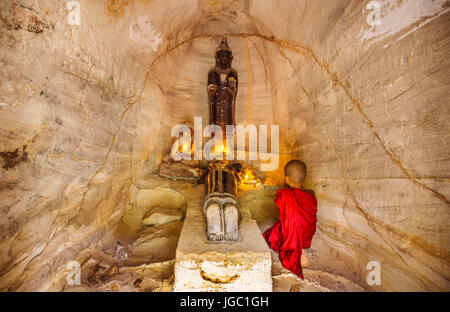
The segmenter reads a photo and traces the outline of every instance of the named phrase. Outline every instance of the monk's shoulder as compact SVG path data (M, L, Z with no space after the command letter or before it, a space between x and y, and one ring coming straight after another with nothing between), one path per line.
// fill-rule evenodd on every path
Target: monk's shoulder
M287 188L283 188L285 189L281 189L276 192L275 201L275 202L279 202L287 195L285 195L287 190L289 189Z
M278 196L282 196L290 189L288 188L283 188L285 189L281 189L277 191L276 195Z
M314 206L316 210L317 208L317 203L318 205L317 199L313 190L305 190L303 191L310 195L310 199L307 201L310 202L313 206L313 208Z

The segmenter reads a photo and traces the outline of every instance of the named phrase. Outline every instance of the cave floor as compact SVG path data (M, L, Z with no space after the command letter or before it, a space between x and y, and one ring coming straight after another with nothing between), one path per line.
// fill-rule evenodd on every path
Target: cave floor
M95 245L91 247L81 264L81 283L77 286L64 286L62 291L101 292L168 292L172 291L174 280L175 253L185 214L187 203L203 195L198 192L192 192L193 186L191 182L180 180L173 180L153 176L149 176L135 184L132 188L130 202L125 208L124 215L115 230L109 233ZM328 292L365 291L361 287L341 276L332 274L333 270L304 269L304 281L283 268L277 254L271 250L273 292ZM178 220L159 218L160 224L146 225L141 222L155 206L181 211L183 216ZM115 245L118 240L128 249L129 258L115 266L113 257ZM250 195L259 198L272 198L276 189L270 189L259 192L252 191ZM273 206L273 199L265 201ZM314 254L312 258L317 259L321 255ZM260 224L260 231L264 230L265 226ZM257 205L261 205L261 201L256 201Z
M65 288L64 291L75 292L73 291L88 292L171 292L174 279L174 260L133 266L120 267L118 273L112 275L105 280L89 281L89 273L82 275L81 286L70 286ZM271 250L272 260L272 270L273 292L353 292L364 291L364 289L352 282L340 276L337 276L324 271L304 269L305 280L299 278L284 268L282 266L277 254ZM106 272L110 266L103 262L100 265L100 271ZM93 267L97 261L92 259L85 263L86 267Z

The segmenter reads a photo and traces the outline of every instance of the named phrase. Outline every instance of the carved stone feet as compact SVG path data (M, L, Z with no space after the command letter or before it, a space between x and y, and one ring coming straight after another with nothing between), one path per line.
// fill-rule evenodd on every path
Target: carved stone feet
M208 240L213 241L220 241L224 239L224 236L222 211L220 203L214 202L210 202L210 204L206 207L206 211L207 233Z
M204 209L207 226L207 238L211 241L236 241L238 238L239 211L236 203L228 198L209 198L205 203Z
M230 241L236 241L238 238L238 227L239 215L238 208L233 204L228 203L224 205L224 210L225 236L225 240Z

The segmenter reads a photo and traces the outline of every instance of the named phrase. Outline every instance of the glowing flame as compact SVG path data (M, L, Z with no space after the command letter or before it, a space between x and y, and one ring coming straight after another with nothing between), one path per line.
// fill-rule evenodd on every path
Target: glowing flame
M226 146L226 142L223 144L214 145L212 149L212 153L217 154L221 154L223 153L227 155L228 154L230 154L230 147L228 146Z
M246 168L240 172L239 177L240 175L241 182L240 187L244 189L260 189L262 188L262 184L261 179L260 179L254 175L251 169L252 168Z
M191 148L189 152L189 143L187 142L181 143L178 139L177 143L179 152L184 153L191 153L192 155L193 149L193 145L191 142Z
M186 153L188 149L188 145L186 142L182 144L180 148L180 151L184 153L185 151Z

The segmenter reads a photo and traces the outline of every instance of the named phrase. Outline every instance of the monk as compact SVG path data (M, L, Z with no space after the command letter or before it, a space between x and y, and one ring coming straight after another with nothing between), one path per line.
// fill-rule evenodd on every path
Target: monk
M275 202L279 209L280 215L280 220L264 232L263 236L267 242L270 248L279 253L280 261L284 267L303 279L302 268L308 265L308 260L305 254L302 253L303 249L310 248L312 238L316 230L317 214L317 201L314 195L314 192L303 188L303 183L306 176L306 165L299 160L292 160L284 167L285 183L288 187L277 192Z

